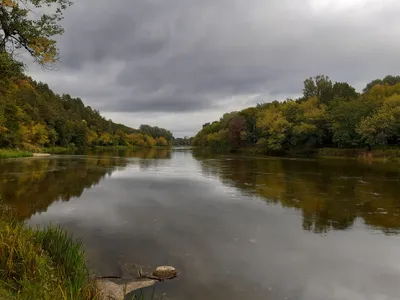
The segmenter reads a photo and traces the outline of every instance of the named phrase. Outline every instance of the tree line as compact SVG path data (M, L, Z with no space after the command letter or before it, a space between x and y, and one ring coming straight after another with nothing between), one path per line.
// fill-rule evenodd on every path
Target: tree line
M377 79L367 84L360 94L348 83L331 81L328 76L320 75L313 78L309 78L304 81L303 95L297 99L287 99L281 102L275 101L268 103L261 103L256 106L225 114L217 121L206 123L193 139L193 146L208 148L218 151L237 150L244 147L254 147L265 153L273 153L301 149L315 149L324 147L351 148L393 146L400 146L400 76L393 76L389 75L382 79Z
M148 147L163 146L168 146L172 144L173 136L171 132L165 129L148 125L141 125L139 129L134 129L121 124L115 123L102 117L98 111L84 104L80 98L74 98L67 94L57 95L45 83L37 82L23 74L22 65L14 60L7 53L1 52L0 57L0 148L19 148L33 151L43 147L52 147L56 146L65 147L124 146Z
M192 145L193 137L189 137L185 136L184 138L175 138L173 142L173 145L176 146L190 146Z

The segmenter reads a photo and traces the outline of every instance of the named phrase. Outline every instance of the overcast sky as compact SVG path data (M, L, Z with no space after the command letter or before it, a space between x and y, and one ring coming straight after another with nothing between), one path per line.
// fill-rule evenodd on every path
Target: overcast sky
M217 119L224 113L250 106L260 102L279 100L300 95L304 78L321 74L329 75L334 81L348 81L360 91L368 81L390 74L400 75L400 0L112 0L75 0L75 4L66 11L63 23L66 32L58 40L62 58L57 71L45 71L29 64L29 73L34 79L46 82L56 93L67 93L83 99L84 103L98 109L106 117L133 127L144 123L164 127L172 131L176 136L193 135L200 129L203 123Z

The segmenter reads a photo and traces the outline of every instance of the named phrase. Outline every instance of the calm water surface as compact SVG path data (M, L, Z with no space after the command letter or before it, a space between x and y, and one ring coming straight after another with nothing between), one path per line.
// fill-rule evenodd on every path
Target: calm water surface
M400 300L400 166L393 164L371 164L342 160L301 160L245 157L239 156L203 157L188 151L152 150L141 152L92 153L84 156L55 156L48 158L5 160L0 162L0 196L3 202L14 209L20 218L33 225L59 224L85 241L90 264L99 275L131 276L135 263L149 271L158 265L175 265L181 272L179 279L158 285L156 293L166 293L169 300L205 299L210 300L224 299L369 300Z

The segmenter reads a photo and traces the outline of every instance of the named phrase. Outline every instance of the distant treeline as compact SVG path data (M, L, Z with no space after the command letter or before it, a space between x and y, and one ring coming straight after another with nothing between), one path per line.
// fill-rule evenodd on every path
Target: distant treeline
M108 120L101 116L98 111L89 106L85 106L80 98L74 98L67 94L57 95L46 84L35 81L23 73L23 65L15 60L5 52L0 52L0 148L18 148L33 151L38 150L42 147L75 147L80 148L98 146L130 146L143 147L172 146L173 136L171 132L162 128L142 124L138 130Z
M175 138L173 142L173 145L176 146L190 146L192 145L193 137L186 137L182 138Z
M377 79L371 82L359 93L346 82L333 82L326 76L320 75L304 81L303 96L298 99L288 99L282 102L263 103L246 109L225 114L219 121L204 124L202 130L198 132L193 141L194 146L220 151L237 150L244 147L251 147L265 153L274 153L300 149L315 149L325 147L350 148L369 148L387 146L395 147L400 146L400 76L388 76L383 79Z

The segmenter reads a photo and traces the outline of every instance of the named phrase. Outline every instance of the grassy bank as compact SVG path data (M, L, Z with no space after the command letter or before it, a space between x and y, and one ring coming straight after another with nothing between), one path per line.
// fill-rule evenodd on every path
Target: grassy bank
M194 153L203 154L216 154L239 153L276 157L308 157L313 158L317 157L326 158L336 158L357 159L379 161L400 161L400 148L390 148L374 149L370 151L360 148L345 149L335 148L322 148L318 149L312 148L303 148L284 151L269 151L255 147L247 147L238 149L235 151L225 150L217 150L208 148L194 147Z
M29 157L32 157L33 155L31 152L14 150L10 149L0 149L0 159L9 158Z
M40 152L52 154L64 154L73 153L78 149L75 147L60 147L56 146L58 147L44 148L42 148Z
M318 149L317 156L320 157L332 157L353 158L371 160L383 161L387 161L391 160L396 161L400 160L400 148L372 149L374 150L368 151L365 149L349 149L327 148Z
M75 240L63 230L55 227L48 227L42 230L34 229L1 214L0 225L0 299L17 299L21 300L36 299L52 300L57 299L80 300L95 299L96 291L94 283L90 278L90 273L86 266L84 253L80 242Z

